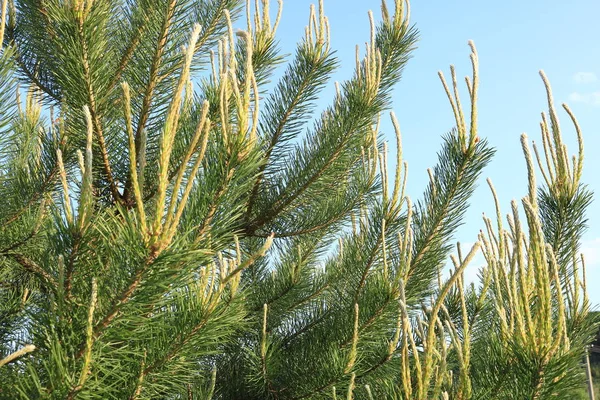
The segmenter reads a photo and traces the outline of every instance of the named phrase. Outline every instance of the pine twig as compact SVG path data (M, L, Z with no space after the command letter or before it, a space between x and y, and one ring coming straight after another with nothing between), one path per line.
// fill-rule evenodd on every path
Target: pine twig
M36 347L35 345L29 344L14 352L7 356L1 360L0 361L0 367L1 367L10 363L25 355L34 351L35 351Z

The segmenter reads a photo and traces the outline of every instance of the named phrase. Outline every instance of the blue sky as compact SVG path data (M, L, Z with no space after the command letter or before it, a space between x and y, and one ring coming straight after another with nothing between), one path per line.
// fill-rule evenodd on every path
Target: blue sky
M544 69L552 84L556 103L567 102L578 118L584 133L586 153L584 180L595 193L600 193L600 39L597 27L600 4L598 0L573 0L568 3L556 0L521 0L489 1L473 0L433 1L414 0L411 5L411 19L421 33L418 47L394 93L394 109L401 123L405 159L409 164L408 194L416 200L427 183L426 169L434 165L443 134L453 126L453 116L437 75L439 69L449 76L448 65L455 64L459 77L470 74L468 39L473 39L478 49L480 64L479 135L486 138L498 152L482 176L492 178L498 192L504 213L508 212L511 199L521 199L526 193L525 166L519 140L520 134L524 132L533 140L540 141L539 129L540 113L546 110L545 90L537 71ZM331 43L342 63L332 80L342 81L351 76L354 63L354 47L369 40L369 28L367 12L371 8L379 18L380 0L325 0L325 12L331 24ZM293 53L296 43L302 38L311 0L286 0L284 4L283 15L278 34L282 49L287 53ZM583 249L587 257L590 297L593 303L600 304L600 292L593 289L600 280L600 207L597 200L589 210L589 223L591 227L584 238ZM465 243L472 243L483 226L481 214L493 215L493 201L483 178L471 203L464 226L460 229L457 239ZM575 133L565 113L561 112L563 135L571 153L576 148ZM322 96L322 107L326 106L333 96L333 83ZM383 131L390 144L394 143L390 123L384 123ZM466 274L475 277L477 263ZM391 9L394 0L388 0Z

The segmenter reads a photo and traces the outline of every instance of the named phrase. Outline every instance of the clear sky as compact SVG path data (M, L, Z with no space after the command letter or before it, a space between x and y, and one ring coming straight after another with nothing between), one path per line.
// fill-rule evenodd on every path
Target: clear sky
M584 181L600 196L600 38L598 34L600 0L506 0L501 2L485 0L413 0L411 19L420 31L418 47L394 93L394 109L401 123L405 159L409 164L408 194L415 199L419 197L428 181L426 169L434 165L443 134L453 126L453 116L437 75L440 69L449 77L448 65L455 64L459 77L470 74L468 39L474 39L479 53L480 67L479 135L486 138L497 151L495 158L485 171L457 239L465 243L473 242L482 226L481 213L494 214L492 198L483 178L490 177L496 186L504 213L508 212L511 199L520 199L526 194L526 173L519 138L524 131L532 139L540 142L539 124L541 111L546 111L545 92L537 71L544 69L552 84L556 103L567 102L575 113L584 132L586 155ZM378 19L380 15L380 0L325 0L325 11L331 23L331 44L343 64L332 79L342 81L351 76L354 65L354 49L356 44L364 44L369 38L368 10L372 9ZM600 282L600 202L596 200L588 212L590 228L584 237L583 250L587 256L589 289L591 301L600 306L600 290L594 290ZM293 53L296 43L302 38L312 0L285 0L282 19L278 33L282 49L287 53ZM576 149L575 133L566 114L561 112L563 135L571 152ZM321 98L323 108L332 99L333 89L332 84ZM383 127L386 138L393 144L393 132L387 122ZM476 264L466 273L472 277L476 275ZM388 0L389 7L393 9L393 0ZM463 90L463 104L467 96Z

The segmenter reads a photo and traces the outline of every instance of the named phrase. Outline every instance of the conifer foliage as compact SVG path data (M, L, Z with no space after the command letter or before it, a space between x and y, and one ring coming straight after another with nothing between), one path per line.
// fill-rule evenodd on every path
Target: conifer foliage
M336 85L336 96L319 116L315 104L339 63L330 44L329 25L322 2L309 10L305 35L275 82L274 71L284 60L275 38L283 5L272 11L267 0L63 0L4 0L2 4L0 73L0 398L56 399L566 399L585 379L580 364L596 324L589 315L584 260L578 253L591 194L581 181L583 138L572 111L564 106L575 127L580 148L570 160L546 75L542 75L550 112L541 116L542 147L531 150L526 136L521 137L530 185L521 203L513 202L505 220L497 198L495 220L484 217L483 228L472 249L453 251L452 239L463 218L474 188L494 153L477 127L478 55L471 42L472 75L466 78L467 101L461 102L454 67L449 82L439 73L455 118L455 127L446 134L424 194L413 202L405 191L408 167L403 160L399 121L390 113L398 150L392 163L380 127L380 116L391 111L391 94L418 40L407 0L382 1L380 19L368 12L372 35L363 50L357 48L354 74ZM475 285L464 282L464 270L479 250L487 260ZM449 256L454 265L449 275L442 273ZM245 22L244 30L234 30L237 18Z

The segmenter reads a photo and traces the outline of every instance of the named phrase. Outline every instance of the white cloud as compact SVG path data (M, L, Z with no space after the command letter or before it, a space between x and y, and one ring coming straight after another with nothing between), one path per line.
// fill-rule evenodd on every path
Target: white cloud
M578 73L574 74L573 79L576 83L581 84L585 84L594 83L598 81L598 78L596 74L592 72L576 72Z
M571 102L585 102L584 95L583 95L577 92L574 92L570 94L568 98Z
M591 105L596 106L600 106L600 91L595 91L597 92L586 93L574 92L570 94L568 98L570 102L578 103L582 103Z

